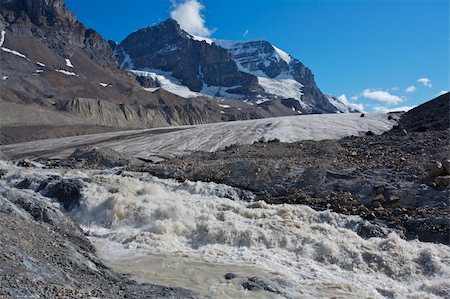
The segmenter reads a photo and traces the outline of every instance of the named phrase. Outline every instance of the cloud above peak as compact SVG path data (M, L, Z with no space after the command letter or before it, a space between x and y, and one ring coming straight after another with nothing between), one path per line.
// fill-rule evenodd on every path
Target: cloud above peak
M187 32L193 35L197 35L203 37L207 37L211 35L213 31L205 26L206 21L204 17L201 12L205 8L203 4L196 0L186 0L182 2L178 2L173 0L172 3L172 9L170 13L171 18L177 21L181 28Z
M408 86L405 90L405 92L409 93L413 93L415 92L417 88L413 85Z
M389 92L382 90L365 89L362 93L362 96L366 97L366 98L378 101L384 102L388 104L398 104L404 101L403 100L403 99L398 96L390 94Z
M420 78L416 81L419 83L423 85L423 86L430 87L431 89L432 85L431 80L427 78Z

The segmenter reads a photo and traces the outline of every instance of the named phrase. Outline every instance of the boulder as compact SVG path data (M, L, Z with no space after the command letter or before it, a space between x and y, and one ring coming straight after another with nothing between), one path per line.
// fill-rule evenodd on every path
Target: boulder
M49 184L44 191L44 195L55 199L59 201L63 206L65 210L69 211L78 206L79 206L82 195L81 191L84 186L84 182L80 180L76 179L71 179L67 180L64 180Z
M444 169L442 163L438 161L434 161L431 167L431 174L436 177L437 176L441 175Z
M435 183L437 188L440 189L445 189L449 187L450 185L450 175L446 175L448 176L441 176L437 177L434 179L434 183Z
M450 159L446 159L442 161L443 171L446 175L450 175Z
M279 294L280 292L279 290L266 284L264 281L257 277L251 277L245 282L241 285L246 289L252 291L266 291Z
M224 277L226 280L230 280L235 278L236 276L236 274L232 273L226 273Z

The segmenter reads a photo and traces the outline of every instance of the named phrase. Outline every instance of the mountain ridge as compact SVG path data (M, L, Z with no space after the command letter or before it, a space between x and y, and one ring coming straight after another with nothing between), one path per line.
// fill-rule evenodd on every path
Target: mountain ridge
M84 26L66 6L62 0L15 0L9 1L1 0L0 5L0 29L2 46L0 50L0 128L7 128L0 131L0 143L10 143L36 139L67 136L75 134L126 129L156 127L178 125L191 125L200 123L259 118L284 115L294 115L293 111L280 104L262 108L241 103L227 102L220 104L219 99L198 96L195 101L161 90L149 90L139 85L134 76L118 68L118 64L109 44L99 33ZM42 126L46 128L44 134L40 134Z
M355 109L340 109L343 103L337 108L329 99L316 85L313 73L297 59L265 40L239 41L220 40L192 35L183 30L175 20L168 19L160 23L144 27L132 33L121 42L115 45L110 42L121 67L125 70L140 71L149 71L157 75L169 72L171 76L179 80L192 91L220 97L245 100L258 103L270 100L281 100L294 99L299 103L289 107L301 114L347 112ZM211 56L217 57L217 51L221 54L220 59L213 62L209 61ZM213 74L206 69L205 65L214 70ZM189 59L189 63L178 63ZM232 80L222 80L231 76ZM162 44L159 39L165 40ZM227 56L223 51L229 52Z

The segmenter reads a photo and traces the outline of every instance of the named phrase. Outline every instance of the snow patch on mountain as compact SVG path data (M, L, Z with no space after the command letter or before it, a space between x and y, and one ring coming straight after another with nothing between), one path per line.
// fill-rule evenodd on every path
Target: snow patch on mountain
M120 55L123 59L120 65L120 68L126 70L130 70L134 69L134 64L130 56L122 47L119 47L115 49L114 54L118 57L120 57Z
M6 31L4 30L1 31L0 42L0 47L2 47L5 40Z
M337 97L327 94L325 94L328 100L332 105L338 109L338 113L346 113L363 112L365 108L361 105L352 103L348 101L345 95L344 95Z
M67 66L71 68L75 68L74 67L71 61L69 60L71 59L65 59L66 65Z
M203 37L195 35L190 35L190 38L196 41L203 42L201 41L205 41L207 44L212 45L215 41L213 39L205 37Z
M161 88L169 92L185 98L192 98L201 96L212 97L224 98L229 99L242 99L242 96L228 92L228 90L240 87L241 86L222 87L224 86L209 86L205 83L203 83L203 89L199 92L195 92L191 90L186 86L184 86L180 80L174 77L171 72L168 72L156 69L149 69L144 71L138 70L128 70L132 73L137 76L146 77L150 78L157 83L161 87L155 88L143 88L147 91L153 92ZM199 69L200 75L201 77L201 69Z
M225 87L221 86L209 86L204 83L203 82L203 87L201 91L202 95L206 95L216 97L229 99L242 100L244 96L236 94L234 94L227 91L229 90L240 87L240 86Z
M5 52L12 54L25 59L30 60L27 56L17 51L9 49L10 48L1 47L1 49Z
M73 72L68 71L59 69L55 69L55 71L69 76L79 76Z
M302 90L303 85L295 80L293 79L274 79L262 77L258 77L259 84L262 86L266 93L273 95L276 98L282 99L286 99L291 98L296 100L300 103L303 108L306 108L306 104L302 100L303 93Z
M148 77L155 81L161 88L175 94L185 98L190 98L197 97L201 94L191 91L188 87L182 85L182 83L177 79L173 77L171 72L166 72L159 70L150 70L144 71L134 70L130 70L130 72L138 76L144 77ZM149 91L154 91L158 89L150 89L145 89Z
M249 73L259 77L268 77L268 75L258 68L262 65L267 68L271 66L271 64L283 61L288 65L293 61L292 57L284 51L263 40L247 41L214 40L214 43L219 46L228 50L233 57L238 66L241 71Z
M272 45L272 46L275 50L279 57L283 60L288 64L290 64L292 60L292 58L289 54L282 50Z

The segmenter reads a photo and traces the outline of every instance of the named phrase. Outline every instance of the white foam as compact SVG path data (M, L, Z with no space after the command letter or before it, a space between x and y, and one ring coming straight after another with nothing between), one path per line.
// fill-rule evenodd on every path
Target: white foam
M128 173L131 177L114 176L106 172L80 172L68 170L64 172L63 177L83 179L86 183L80 208L72 212L72 217L78 222L98 247L100 256L120 269L120 265L137 275L154 276L164 276L164 272L149 274L155 259L148 256L159 256L169 262L175 260L180 273L174 276L172 284L196 288L196 278L191 276L190 267L194 264L203 271L211 271L213 277L223 264L223 273L232 266L259 268L259 275L282 292L285 297L318 298L330 297L355 298L383 298L387 296L395 298L438 298L450 292L450 253L446 245L401 240L394 232L385 238L362 239L351 229L364 221L356 216L344 216L329 212L318 212L302 205L269 205L263 202L250 203L240 200L237 190L227 186L213 183L187 182L181 183L171 180L161 180L145 174ZM19 180L29 176L44 178L51 175L62 175L48 170L19 169L2 180L2 184L14 185ZM212 288L208 295L218 295ZM202 261L207 265L197 265L197 261ZM266 297L271 294L266 292L260 296Z

